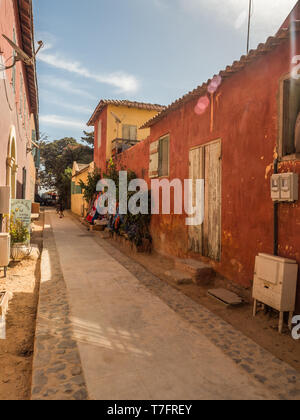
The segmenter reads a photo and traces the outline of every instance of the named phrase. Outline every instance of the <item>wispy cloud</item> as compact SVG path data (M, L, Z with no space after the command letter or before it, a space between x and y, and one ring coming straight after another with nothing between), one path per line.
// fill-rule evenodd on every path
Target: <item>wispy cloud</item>
M249 0L226 0L224 3L219 0L174 0L179 8L183 10L187 13L197 18L201 15L205 15L211 19L221 21L227 25L232 27L239 31L244 30L247 24ZM264 42L267 36L275 34L286 17L296 3L296 0L253 0L252 25L252 43L254 48L258 42ZM154 4L160 6L169 4L169 0L154 0ZM174 2L171 6L174 7Z
M48 75L44 75L39 77L39 84L46 88L52 87L53 88L57 91L62 91L79 96L88 98L94 100L98 99L87 90L82 87L78 87L78 84L72 83L71 81L64 79L58 78L54 76Z
M53 126L60 126L72 128L77 128L84 129L87 127L86 126L85 122L78 120L71 119L56 115L40 115L39 119L44 125Z
M55 95L51 92L45 89L40 89L40 93L41 97L45 98L45 102L47 102L47 104L51 104L56 106L57 108L61 108L66 109L73 112L90 115L92 114L93 110L91 107L82 105L77 105L73 103L67 102L62 98Z
M57 53L51 53L52 45L50 44L38 55L38 59L43 62L51 66L80 76L85 78L94 80L100 83L110 85L118 89L119 92L127 93L131 94L136 92L139 87L139 83L136 77L132 75L127 74L123 72L115 72L107 75L99 73L92 72L84 66L78 61L71 60Z

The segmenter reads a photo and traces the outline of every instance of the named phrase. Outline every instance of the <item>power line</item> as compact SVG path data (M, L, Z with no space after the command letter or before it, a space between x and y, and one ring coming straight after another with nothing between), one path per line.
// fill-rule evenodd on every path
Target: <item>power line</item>
M251 23L252 7L252 0L249 0L249 10L248 23L248 27L247 44L247 54L249 53L250 39L250 33Z

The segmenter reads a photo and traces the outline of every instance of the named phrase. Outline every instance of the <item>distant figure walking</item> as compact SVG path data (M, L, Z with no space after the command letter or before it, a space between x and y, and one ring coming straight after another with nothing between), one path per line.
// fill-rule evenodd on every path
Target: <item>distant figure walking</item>
M64 217L64 201L61 197L59 200L57 209L59 217L62 218Z

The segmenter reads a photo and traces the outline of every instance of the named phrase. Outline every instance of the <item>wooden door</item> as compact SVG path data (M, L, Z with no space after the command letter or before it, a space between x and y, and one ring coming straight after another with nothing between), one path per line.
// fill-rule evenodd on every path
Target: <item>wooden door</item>
M204 223L200 226L189 226L189 250L216 261L220 260L221 254L221 140L190 150L190 177L193 181L193 206L196 206L196 179L204 179L205 183L205 210Z

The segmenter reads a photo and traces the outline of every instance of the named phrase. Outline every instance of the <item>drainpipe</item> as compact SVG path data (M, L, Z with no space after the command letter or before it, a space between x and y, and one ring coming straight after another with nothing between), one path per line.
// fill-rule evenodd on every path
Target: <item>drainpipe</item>
M279 206L279 202L274 202L274 256L278 256L278 220ZM277 157L274 161L274 174L278 174L278 159Z

